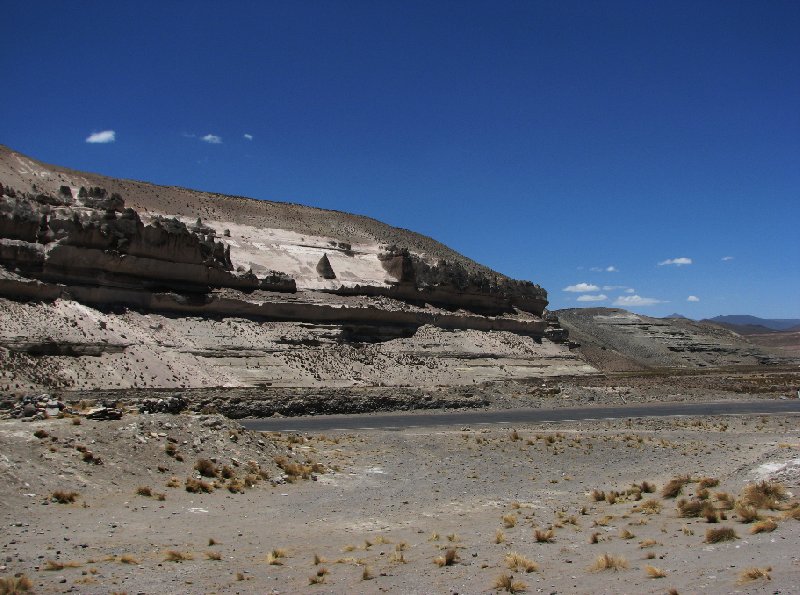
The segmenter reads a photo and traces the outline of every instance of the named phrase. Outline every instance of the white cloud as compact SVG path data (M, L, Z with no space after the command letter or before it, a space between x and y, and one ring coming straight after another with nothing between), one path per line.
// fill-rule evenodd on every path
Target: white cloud
M576 301L581 302L599 302L607 300L609 298L603 294L591 295L593 294L585 294L578 297Z
M673 265L677 266L690 265L693 263L692 259L687 257L679 257L677 258L673 258L662 261L658 263L658 266Z
M631 294L635 293L635 292L634 288L627 288L626 290L625 288L625 293L627 293Z
M612 305L625 307L640 306L647 306L664 303L660 300L653 298L642 297L637 295L631 295L627 296L618 296Z
M734 257L732 256L725 256L720 259L723 261L730 261L734 259Z
M591 292L598 291L600 288L596 285L584 283L580 283L568 286L563 289L563 291L570 292Z
M632 289L627 286L621 285L605 285L601 287L603 291L607 291L624 290L628 292L632 292Z
M253 136L252 134L246 133L242 136L247 140L252 141L254 137Z
M85 140L85 142L95 144L101 144L110 143L115 141L115 130L103 130L105 131L95 132L88 136Z
M611 265L610 265L606 267L591 267L590 270L594 272L618 272L618 270L615 266Z
M689 302L699 302L700 300L700 298L696 296L692 295L689 295L686 301Z
M204 141L211 144L221 144L223 139L219 136L211 134L208 134L200 138Z

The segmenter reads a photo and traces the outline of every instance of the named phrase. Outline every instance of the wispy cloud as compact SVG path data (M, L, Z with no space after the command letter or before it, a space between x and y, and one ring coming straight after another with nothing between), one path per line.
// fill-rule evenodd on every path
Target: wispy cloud
M563 291L570 292L580 292L578 293L587 292L591 292L598 291L600 288L596 285L585 283L579 283L577 284L568 286L563 289Z
M734 260L734 257L732 256L725 256L720 259L723 261L729 261Z
M591 267L590 270L594 272L616 272L620 271L615 267L616 266L610 265L606 267Z
M621 296L617 297L612 305L625 307L644 306L649 306L665 302L654 298L643 297L636 295L630 295L628 296Z
M631 294L635 293L635 289L633 288L627 288L626 290L625 288L625 293L627 293Z
M692 295L689 295L686 301L689 302L699 302L700 300L700 298L696 296Z
M593 295L595 294L583 294L578 297L576 301L581 302L600 302L608 300L608 296L601 294Z
M632 288L629 287L624 285L603 285L602 288L603 291L612 291L619 290L632 291Z
M254 137L253 136L252 134L246 133L244 135L243 133L243 138L249 141L252 141Z
M673 265L678 266L691 265L693 261L691 258L685 257L679 257L677 258L673 258L662 261L658 263L658 266Z
M88 136L85 140L85 142L95 144L101 144L110 143L115 141L115 130L103 130L105 131L95 132Z
M208 134L200 138L203 141L212 144L221 144L223 139L219 136L212 134Z

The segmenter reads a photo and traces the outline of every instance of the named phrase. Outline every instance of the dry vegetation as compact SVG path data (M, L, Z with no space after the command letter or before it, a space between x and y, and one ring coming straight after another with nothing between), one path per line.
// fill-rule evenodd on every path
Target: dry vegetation
M628 568L628 561L622 556L615 555L608 553L604 553L596 558L595 562L590 567L590 571L602 571L611 570L616 571L623 570Z
M194 586L209 583L216 592L259 590L270 575L291 591L425 590L437 581L457 581L513 593L529 589L523 582L552 582L560 592L568 592L563 563L569 558L585 591L588 584L598 592L611 592L623 580L632 593L655 588L666 575L681 592L691 591L675 555L686 550L693 571L722 557L735 559L737 566L720 573L715 590L732 590L737 581L768 581L785 590L785 560L751 556L743 564L733 542L746 528L747 552L768 552L772 542L792 540L800 510L793 483L731 480L730 466L714 468L705 457L718 444L657 433L608 430L609 422L593 422L591 431L534 433L519 429L510 441L508 431L489 429L436 433L411 432L400 448L384 435L340 434L334 437L289 434L260 436L292 448L281 456L271 451L258 462L247 457L227 457L196 447L181 437L174 442L149 434L159 458L148 463L147 473L134 474L118 493L124 514L159 531L158 523L195 509L197 522L233 509L244 515L222 545L210 535L229 530L227 525L196 524L194 537L180 540L165 535L125 544L130 553L111 552L74 562L48 552L38 577L65 574L76 591L106 588L107 593L134 577L133 568L158 573L160 567L183 571ZM47 456L54 443L86 470L81 457L89 444L107 463L89 468L95 474L119 464L107 445L83 436L72 440L62 437L63 427L75 428L66 419L60 429L31 442ZM103 499L92 490L62 478L45 492L49 501L74 505L61 509L64 513L90 515L102 510ZM398 481L408 459L399 456L419 435L436 436L436 448L415 455L413 490ZM640 461L645 456L660 457L658 467L686 470L684 475L643 477ZM601 482L596 465L629 452L635 473L617 465ZM488 486L490 497L476 505L460 496ZM695 426L699 435L723 433L718 423ZM165 505L156 504L158 484L173 488ZM298 481L335 468L343 469L317 483ZM764 461L760 454L729 449L729 456ZM776 571L756 567L739 576L740 570L766 558ZM266 536L254 528L265 524L282 528ZM393 497L379 501L372 494L389 487ZM218 440L242 440L242 436L224 430ZM301 523L294 516L293 501L304 516ZM325 502L342 487L340 501ZM266 538L285 546L270 550ZM177 463L178 446L188 461ZM127 577L113 572L128 565ZM360 506L356 518L346 507ZM269 506L267 516L255 502ZM670 427L689 423L678 419ZM77 428L88 432L88 422Z

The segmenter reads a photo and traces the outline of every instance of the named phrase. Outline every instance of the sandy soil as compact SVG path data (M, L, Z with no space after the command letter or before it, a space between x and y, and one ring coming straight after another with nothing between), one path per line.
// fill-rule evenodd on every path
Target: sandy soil
M0 541L5 555L1 574L26 573L40 592L341 593L489 593L500 574L524 583L530 593L662 593L673 587L679 592L793 592L800 583L799 522L787 516L800 490L800 433L797 416L611 421L521 426L415 429L304 436L262 435L240 430L222 417L185 415L128 415L114 423L54 419L29 423L7 420L0 423L1 517ZM241 479L247 459L257 460L266 477L239 494L221 487L208 494L188 493L182 484L202 456L230 466ZM723 491L737 498L749 483L773 478L787 491L774 510L758 510L761 519L775 518L775 529L758 533L715 496ZM701 477L719 478L719 485L708 488L708 499L727 519L711 525L703 518L680 518L674 499L662 497L661 490L672 477L691 475L679 499L698 495ZM323 463L326 471L287 484L272 459L287 454L298 461ZM731 527L739 538L714 544L705 542L707 529ZM625 558L621 570L589 570L604 553ZM536 571L509 570L505 558L515 551L537 565ZM80 493L72 504L56 504L47 497L57 489ZM771 567L767 578L740 583L742 571ZM648 493L613 496L647 480L657 491ZM87 464L76 445L86 445L104 464ZM164 500L135 494L140 485L166 495ZM170 439L184 459L181 463L164 451ZM452 565L436 565L449 548L457 555ZM182 562L166 561L170 551L192 557ZM664 578L648 578L648 564L666 573ZM607 500L594 501L593 489L606 491ZM648 515L641 506L652 498L654 508ZM166 487L174 475L179 487Z

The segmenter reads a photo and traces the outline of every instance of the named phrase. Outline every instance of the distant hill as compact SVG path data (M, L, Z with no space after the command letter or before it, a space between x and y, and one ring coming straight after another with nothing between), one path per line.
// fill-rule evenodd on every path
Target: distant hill
M749 332L745 331L745 334L750 334L754 332L782 331L791 330L800 330L800 319L765 319L749 315L724 315L705 320L705 321L726 325L741 327L750 327Z
M653 318L616 308L574 308L555 311L561 325L569 331L570 339L579 345L578 350L592 365L603 371L625 371L673 368L717 368L742 365L784 365L799 355L794 350L795 341L788 342L788 347L780 345L781 352L760 345L718 323L692 321L681 316L661 318ZM791 334L769 332L770 341L774 341L773 335L780 337Z
M668 315L662 318L675 319L684 319L689 320L689 318L681 314L677 313L673 313L669 315Z

